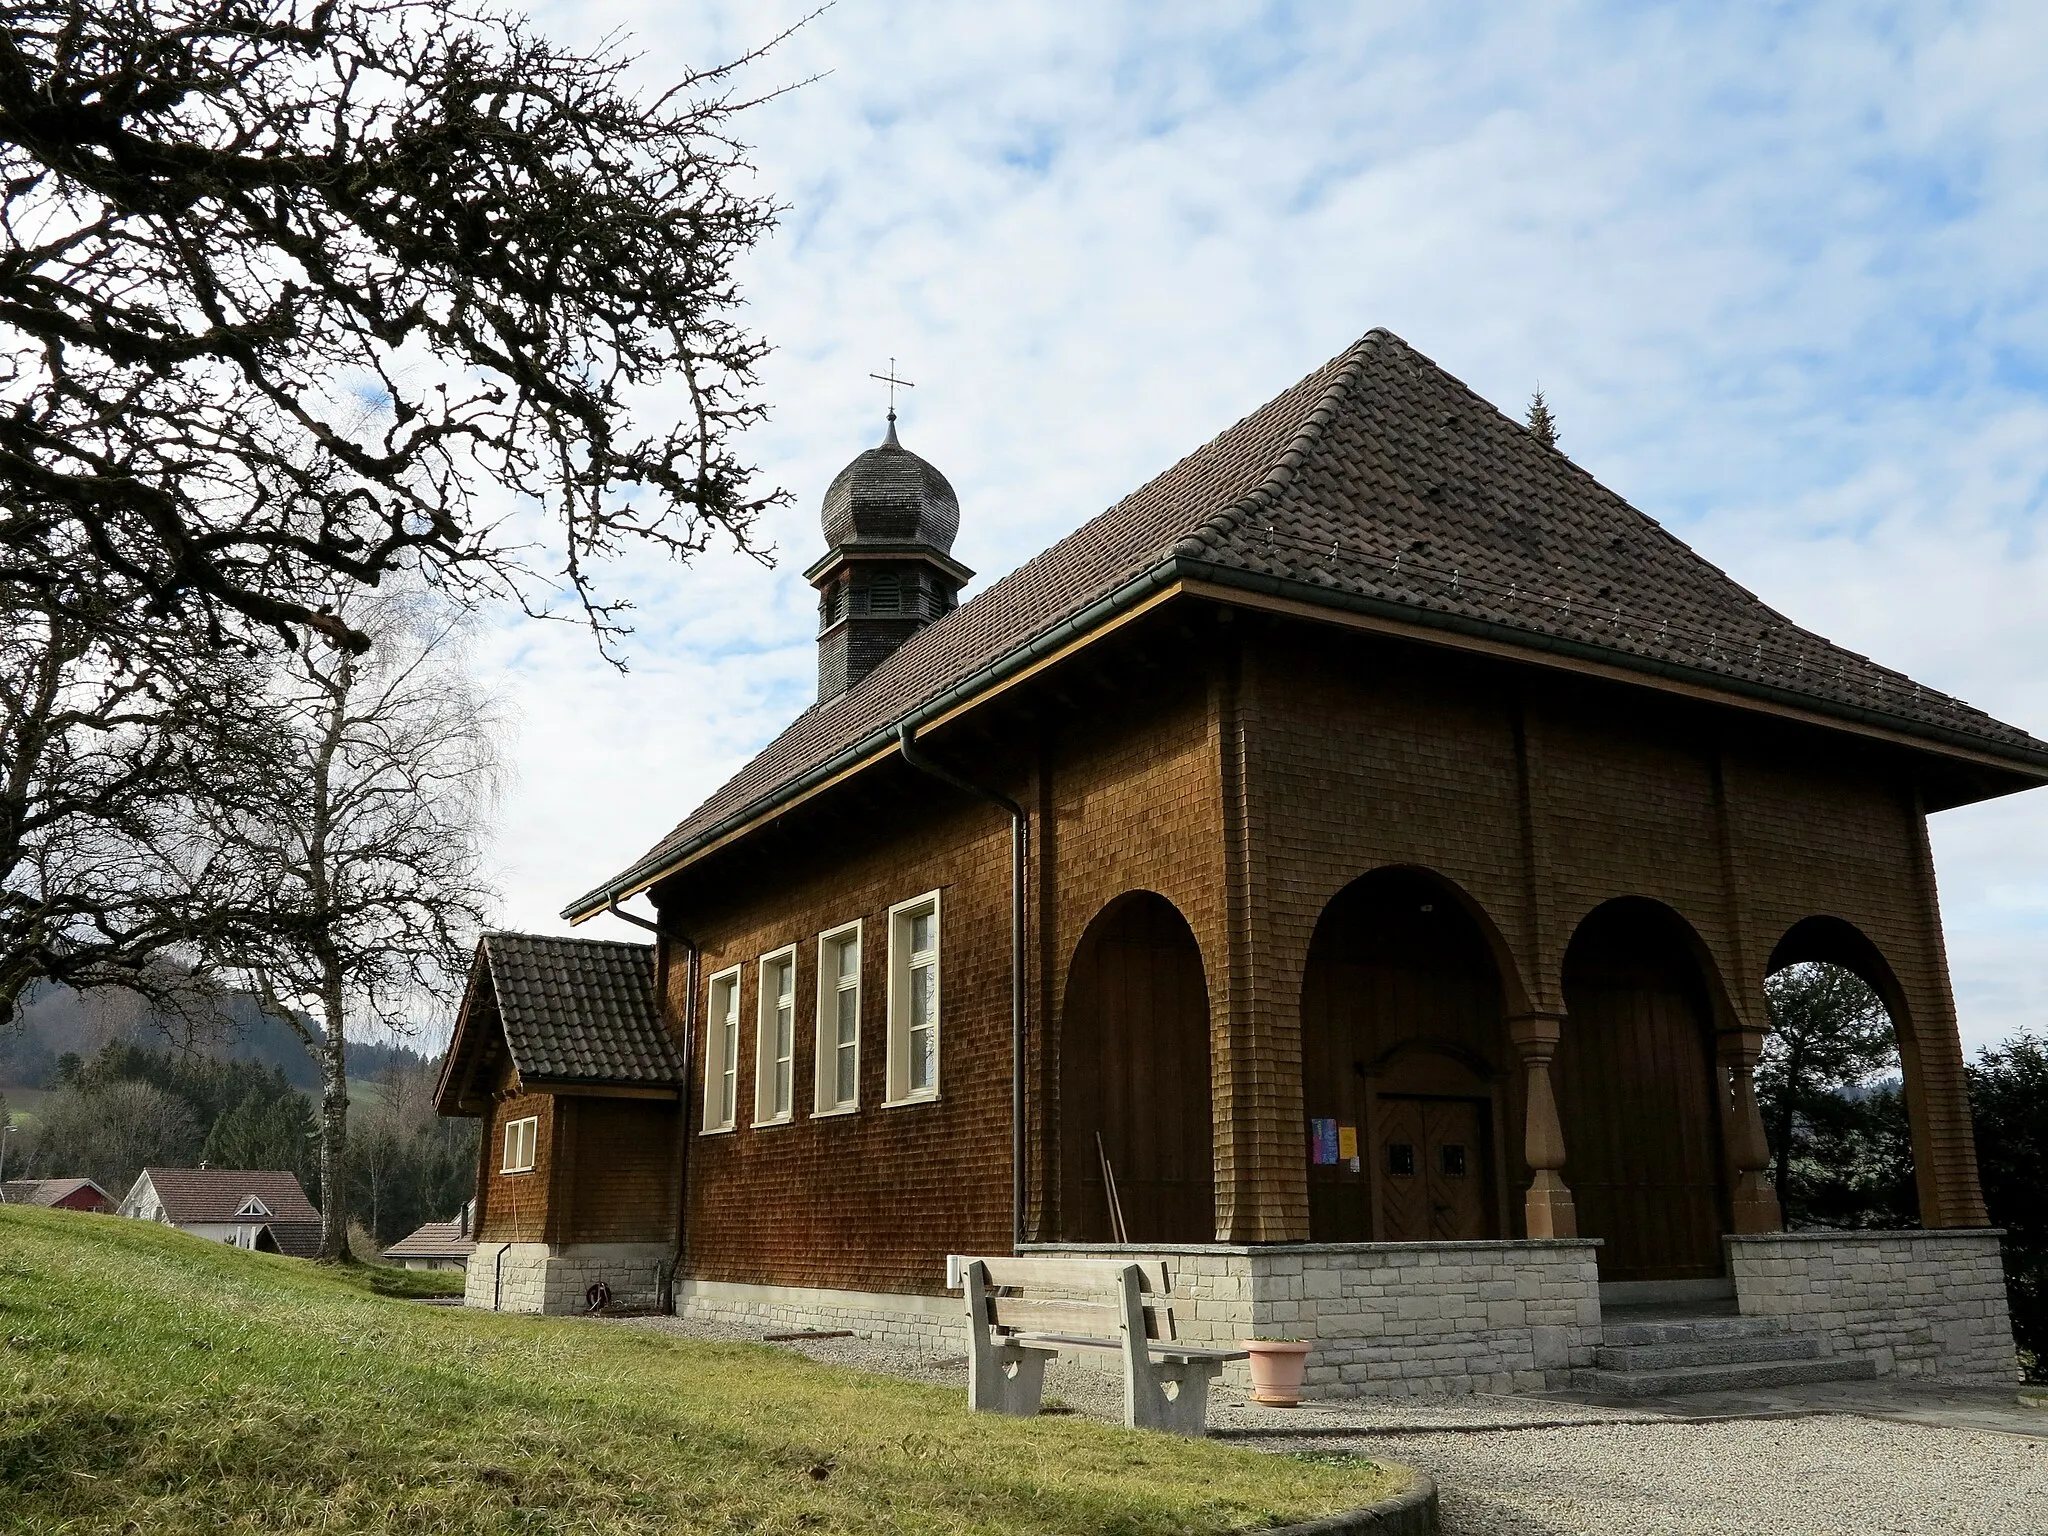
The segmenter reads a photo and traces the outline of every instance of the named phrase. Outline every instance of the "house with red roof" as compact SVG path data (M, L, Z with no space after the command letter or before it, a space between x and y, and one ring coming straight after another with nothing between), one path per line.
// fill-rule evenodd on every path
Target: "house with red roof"
M0 1203L108 1214L115 1212L116 1202L91 1178L57 1178L0 1182Z

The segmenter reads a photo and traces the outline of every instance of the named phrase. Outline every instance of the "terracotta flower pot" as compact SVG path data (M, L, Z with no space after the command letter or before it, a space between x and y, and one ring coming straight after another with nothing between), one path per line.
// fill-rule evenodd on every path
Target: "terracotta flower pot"
M1249 1368L1253 1386L1252 1401L1266 1406L1293 1407L1300 1404L1306 1362L1311 1346L1307 1341L1255 1339L1244 1341L1249 1353Z

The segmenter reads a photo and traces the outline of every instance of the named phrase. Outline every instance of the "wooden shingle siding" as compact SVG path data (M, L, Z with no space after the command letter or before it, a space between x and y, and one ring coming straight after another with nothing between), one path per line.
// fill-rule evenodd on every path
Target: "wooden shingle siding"
M676 1112L674 1103L564 1095L555 1101L563 1203L554 1241L565 1243L666 1242L673 1238L677 1209L674 1185Z
M1176 667L1091 708L1046 707L1029 730L933 749L1032 809L1028 1236L1054 1238L1073 1230L1060 1198L1078 1187L1059 1113L1061 1016L1082 934L1119 895L1153 891L1184 918L1199 950L1209 1008L1216 1238L1232 1242L1310 1237L1301 1015L1311 938L1334 897L1371 871L1406 865L1453 884L1498 952L1500 1011L1562 1013L1569 1054L1597 1032L1572 1036L1565 955L1590 913L1621 896L1659 903L1697 944L1700 1031L1763 1027L1762 979L1781 938L1801 918L1832 914L1866 934L1894 976L1928 1219L1965 1225L1980 1208L1960 1089L1960 1056L1907 753L1803 727L1329 627L1241 616L1180 641ZM1008 1240L1010 1180L1008 824L996 810L902 771L892 791L851 812L792 817L786 831L655 895L669 924L703 942L696 1007L701 1038L706 976L741 967L740 1121L731 1135L700 1136L704 1055L698 1039L689 1096L689 1273L707 1280L935 1292L947 1251L1000 1251ZM943 892L943 1038L937 1102L883 1106L889 906L934 888ZM813 1116L817 934L865 919L860 1108L851 1116ZM759 957L793 943L797 951L796 1115L789 1125L751 1125ZM1508 1078L1488 1142L1507 1185L1498 1223L1520 1236L1524 1166L1519 1079L1496 1038L1476 1053ZM1578 1123L1585 1174L1598 1183L1601 1095L1573 1100L1564 1129L1568 1152ZM1711 1038L1689 1047L1677 1093L1706 1103L1717 1068ZM1717 1159L1721 1126L1699 1127L1688 1179ZM680 966L671 966L671 1020L685 1006Z
M539 1242L552 1240L553 1181L555 1164L556 1100L548 1094L518 1094L498 1100L485 1126L480 1155L482 1174L477 1229L478 1242ZM509 1174L502 1172L505 1124L525 1117L538 1117L534 1166L531 1172Z

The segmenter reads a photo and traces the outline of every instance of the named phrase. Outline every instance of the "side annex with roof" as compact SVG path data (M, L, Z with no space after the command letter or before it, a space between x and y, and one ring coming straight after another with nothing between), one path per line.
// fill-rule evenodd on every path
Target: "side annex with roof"
M2012 1347L1978 1183L1926 816L2048 782L2048 745L1796 627L1395 337L1379 331L965 605L952 488L890 435L833 483L820 585L820 700L640 861L567 909L579 923L644 893L659 914L652 947L494 934L485 940L441 1088L443 1112L488 1115L470 1301L567 1308L589 1284L722 1317L939 1338L958 1328L946 1255L1082 1246L1158 1250L1218 1341L1275 1330L1318 1341L1310 1384L1323 1392L1560 1386L1597 1369L1604 1314L1644 1301L1735 1309L1812 1338L1815 1372L2011 1376ZM1877 988L1899 1032L1923 1228L1876 1236L1782 1234L1753 1087L1771 971L1814 958L1849 966ZM536 1122L534 1157L506 1139L518 1120Z

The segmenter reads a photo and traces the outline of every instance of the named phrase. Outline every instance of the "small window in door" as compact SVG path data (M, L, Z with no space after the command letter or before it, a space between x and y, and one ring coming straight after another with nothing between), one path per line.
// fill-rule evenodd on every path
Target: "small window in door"
M1414 1144L1390 1141L1387 1147L1388 1174L1399 1177L1413 1177L1416 1171L1416 1156Z
M1440 1165L1442 1174L1447 1177L1462 1178L1467 1175L1467 1164L1466 1147L1461 1144L1443 1144L1440 1149Z

